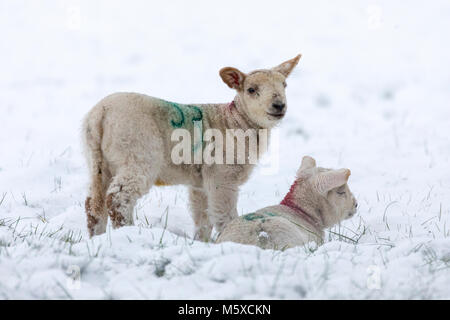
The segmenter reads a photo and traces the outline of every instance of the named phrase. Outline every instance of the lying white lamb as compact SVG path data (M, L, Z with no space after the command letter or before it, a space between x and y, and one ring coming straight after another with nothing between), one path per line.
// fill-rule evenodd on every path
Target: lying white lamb
M255 212L238 217L231 221L220 234L217 239L217 243L229 241L258 246L265 249L283 249L302 245L314 240L317 244L323 243L324 229L331 227L343 220L351 217L356 213L357 203L347 184L350 173L349 169L334 170L317 167L314 159L306 155L302 160L301 166L297 172L297 176L288 193L280 204L263 208Z

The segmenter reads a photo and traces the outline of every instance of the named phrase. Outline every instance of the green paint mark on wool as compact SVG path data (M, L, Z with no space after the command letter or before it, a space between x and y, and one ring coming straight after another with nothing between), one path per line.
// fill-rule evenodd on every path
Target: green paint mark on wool
M183 112L179 105L175 103L169 102L167 102L170 106L174 108L178 113L180 118L178 121L174 121L172 118L171 122L172 126L176 128L179 128L183 126L185 122L185 117Z
M278 216L278 214L270 212L264 212L264 214L270 216L275 217L273 216Z
M242 218L248 221L261 220L262 220L263 223L267 217L271 217L278 216L277 214L270 212L264 212L260 213L250 213L242 216Z
M188 105L180 104L163 100L161 100L163 104L172 108L176 112L175 119L170 120L172 127L176 128L180 128L186 125L186 121L190 119L190 123L194 123L196 121L202 121L203 117L203 113L201 109L197 106L193 105Z

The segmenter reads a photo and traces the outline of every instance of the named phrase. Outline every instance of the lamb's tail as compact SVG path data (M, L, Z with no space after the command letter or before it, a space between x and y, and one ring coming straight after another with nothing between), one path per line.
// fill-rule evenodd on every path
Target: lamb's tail
M103 128L104 108L98 106L95 107L88 113L83 122L82 132L84 149L87 160L90 173L90 178L91 182L90 189L90 194L86 200L86 213L90 216L99 217L103 212L105 200L102 173L104 166L104 161L101 146L103 134Z

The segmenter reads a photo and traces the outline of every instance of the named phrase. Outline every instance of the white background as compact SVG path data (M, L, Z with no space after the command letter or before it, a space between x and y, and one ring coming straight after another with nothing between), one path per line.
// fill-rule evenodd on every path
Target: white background
M192 298L373 298L450 298L450 74L448 34L450 27L450 3L446 1L268 1L30 1L0 0L0 298L113 298L117 299ZM327 243L319 248L296 248L278 252L234 244L207 244L190 241L193 230L184 187L154 188L136 207L136 226L123 228L89 240L85 225L84 207L88 177L80 146L81 117L103 96L116 91L134 91L182 103L230 102L235 94L218 77L219 68L232 65L246 72L276 65L300 53L304 54L297 68L288 80L288 112L280 128L280 167L276 175L263 175L260 167L242 189L238 206L240 215L279 202L288 190L303 155L312 155L320 166L351 169L350 187L359 202L359 214L327 233Z

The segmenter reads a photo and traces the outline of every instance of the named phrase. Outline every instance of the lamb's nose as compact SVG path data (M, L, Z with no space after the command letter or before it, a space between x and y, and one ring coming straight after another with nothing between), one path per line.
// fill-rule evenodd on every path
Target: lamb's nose
M273 103L272 106L274 109L281 112L285 107L285 104L283 103Z

